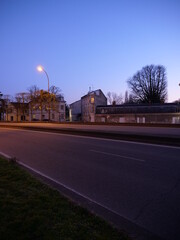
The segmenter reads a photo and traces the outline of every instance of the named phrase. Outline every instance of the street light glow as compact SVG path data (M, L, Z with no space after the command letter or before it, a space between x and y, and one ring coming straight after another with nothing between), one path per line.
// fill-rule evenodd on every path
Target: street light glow
M37 71L42 72L44 72L46 75L48 82L48 94L49 92L49 77L46 71L43 66L39 65L37 67Z
M43 67L39 65L38 67L37 65L37 69L40 73L41 72L43 71Z

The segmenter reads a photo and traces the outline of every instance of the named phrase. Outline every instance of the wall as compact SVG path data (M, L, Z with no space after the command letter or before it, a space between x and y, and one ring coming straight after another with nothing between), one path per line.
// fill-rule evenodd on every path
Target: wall
M86 95L81 98L81 105L82 121L87 122L95 122L95 118L96 108L98 105L102 105L106 106L107 104L107 99L104 95L100 89L95 91L90 92Z
M180 124L180 113L159 113L161 114L155 113L157 114L96 114L95 119L96 122L119 123L159 123Z
M70 105L69 114L71 123L73 121L80 121L81 119L81 100L80 100L78 101L77 101L71 104Z

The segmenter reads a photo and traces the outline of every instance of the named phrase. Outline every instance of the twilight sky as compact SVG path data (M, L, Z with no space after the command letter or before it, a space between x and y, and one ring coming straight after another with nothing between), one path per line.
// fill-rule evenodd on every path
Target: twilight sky
M131 0L0 0L0 91L4 94L8 94L13 95L19 92L26 92L29 86L36 85L42 89L47 89L47 79L45 74L37 72L36 66L40 64L44 66L50 78L50 86L54 85L60 88L68 104L80 99L80 97L87 93L90 87L94 90L100 88L105 94L109 91L124 94L128 88L126 80L134 74L144 66L152 64L160 64L165 66L167 71L168 85L168 102L176 100L180 98L180 88L178 85L180 82L180 0Z

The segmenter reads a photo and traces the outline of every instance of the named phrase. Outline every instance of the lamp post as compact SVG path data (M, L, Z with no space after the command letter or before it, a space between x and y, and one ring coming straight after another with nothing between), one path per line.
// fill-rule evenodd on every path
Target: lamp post
M40 72L44 72L45 73L48 80L48 101L49 115L49 122L50 120L50 107L49 96L50 98L49 93L49 77L47 73L44 68L44 66L43 68L40 64L38 67L37 65L37 70Z
M37 65L37 70L40 72L44 72L46 74L48 81L48 94L49 92L49 77L47 73L43 67L39 65L38 67Z

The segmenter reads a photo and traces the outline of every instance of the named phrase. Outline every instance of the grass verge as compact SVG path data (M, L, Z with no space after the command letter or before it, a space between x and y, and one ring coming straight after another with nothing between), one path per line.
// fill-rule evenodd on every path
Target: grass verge
M116 240L129 240L130 238L123 232L121 232L114 228L103 220L98 217L93 215L83 208L75 205L70 201L64 197L57 191L52 189L31 176L29 173L22 169L16 164L0 158L0 239L5 240L16 239L20 240L25 239L42 240L72 240L70 239L78 240L109 240L107 239Z

